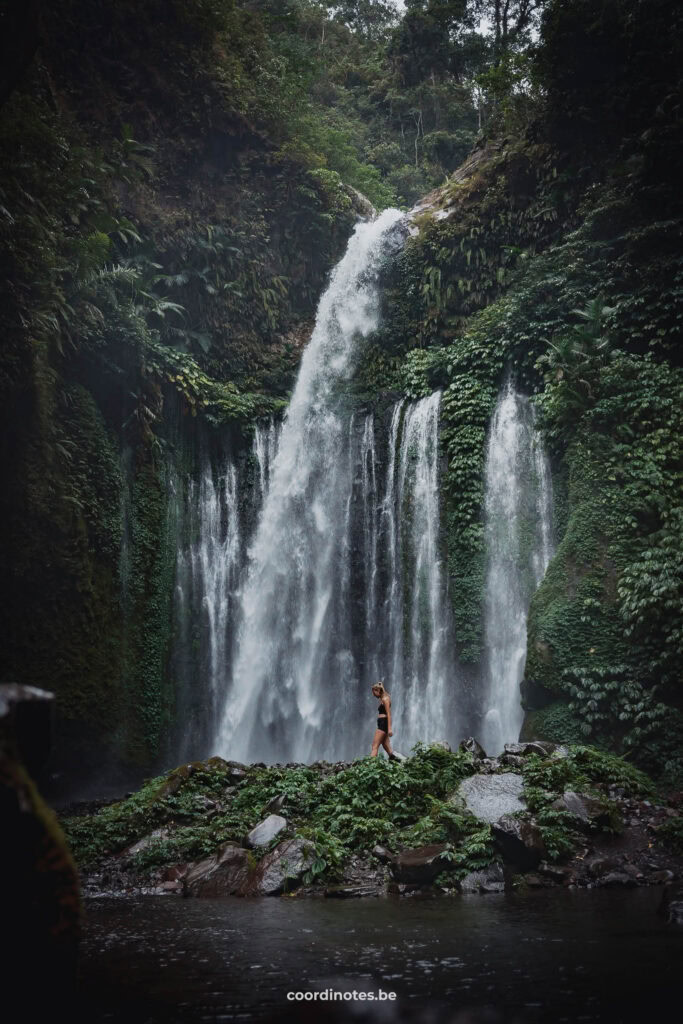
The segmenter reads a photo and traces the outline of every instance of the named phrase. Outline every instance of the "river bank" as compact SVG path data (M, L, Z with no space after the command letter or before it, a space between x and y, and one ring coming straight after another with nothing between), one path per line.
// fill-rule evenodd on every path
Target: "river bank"
M186 764L147 783L139 792L102 807L91 804L64 809L63 824L80 868L84 894L164 894L196 897L306 895L345 899L365 896L508 892L559 887L627 889L676 883L682 876L680 794L661 795L646 776L621 759L587 747L534 743L508 744L501 756L490 759L472 738L453 753L444 743L416 748L411 757L395 762L366 758L351 763L300 765L243 765L218 758Z

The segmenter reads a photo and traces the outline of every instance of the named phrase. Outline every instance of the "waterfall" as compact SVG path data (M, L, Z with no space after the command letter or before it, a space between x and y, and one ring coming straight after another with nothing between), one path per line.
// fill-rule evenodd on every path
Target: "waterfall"
M508 383L502 390L493 417L488 442L485 475L485 495L487 568L485 590L485 665L482 743L489 754L499 753L505 743L517 741L523 718L520 690L526 655L526 620L531 596L543 577L552 554L552 495L549 465L535 426L534 410L529 400Z
M265 497L239 592L234 647L214 746L222 755L243 760L300 760L351 757L367 751L373 730L370 684L382 675L394 701L400 747L456 732L454 688L449 686L447 601L439 548L438 445L439 393L412 405L395 405L388 430L370 413L349 413L343 386L354 370L360 339L378 325L377 271L386 253L402 241L399 212L386 210L374 223L358 225L319 305L315 328L304 355L291 403L270 458L261 441L259 466L270 465L270 483L265 470L259 481Z

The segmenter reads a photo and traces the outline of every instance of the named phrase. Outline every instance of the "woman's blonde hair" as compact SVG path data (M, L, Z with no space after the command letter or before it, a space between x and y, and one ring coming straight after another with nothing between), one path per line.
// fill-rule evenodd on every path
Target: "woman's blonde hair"
M379 696L384 698L386 691L381 680L372 686L372 691L378 690L380 691Z

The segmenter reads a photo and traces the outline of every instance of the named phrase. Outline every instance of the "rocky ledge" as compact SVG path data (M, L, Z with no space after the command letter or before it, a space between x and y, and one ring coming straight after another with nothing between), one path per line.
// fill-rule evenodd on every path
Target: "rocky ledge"
M666 908L671 920L683 920L683 904L674 887L683 876L681 793L659 793L653 781L621 759L590 748L535 742L508 744L500 757L488 757L475 739L467 739L455 753L443 742L415 748L411 756L395 762L366 758L351 763L300 765L246 765L217 758L186 764L150 782L127 799L98 807L73 807L63 823L81 868L85 893L149 892L201 897L300 894L333 898L426 893L496 894L511 888L668 886Z

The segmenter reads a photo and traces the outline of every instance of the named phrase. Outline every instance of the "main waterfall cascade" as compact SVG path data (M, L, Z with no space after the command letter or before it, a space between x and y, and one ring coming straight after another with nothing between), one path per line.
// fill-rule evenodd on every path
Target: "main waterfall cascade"
M522 717L519 692L525 657L527 611L531 595L544 573L552 552L550 473L534 426L532 405L509 384L502 392L491 424L486 463L486 521L485 656L478 696L466 691L457 664L440 529L439 454L440 391L413 403L402 399L382 414L351 408L344 385L353 375L361 339L378 325L377 275L384 256L402 244L406 227L397 211L387 211L373 222L359 225L320 302L315 328L304 354L294 394L283 422L257 425L250 452L241 445L228 455L202 454L200 472L182 488L176 480L179 532L176 577L173 668L178 683L179 753L188 758L215 752L240 761L300 761L349 759L368 751L375 712L369 686L381 677L391 694L397 747L408 751L415 742L443 739L455 744L474 728L490 753L518 736Z
M500 394L490 429L485 472L485 495L487 569L485 591L485 649L482 744L490 755L500 753L505 743L518 740L523 718L520 694L526 656L526 620L531 597L542 579L552 555L552 491L549 464L535 426L534 410L528 398L521 395L509 381Z
M302 760L353 757L367 749L374 714L368 686L383 675L393 698L401 746L457 733L457 685L447 659L449 624L439 548L438 453L438 393L415 404L395 407L389 429L371 414L349 413L342 384L353 374L361 338L378 325L377 272L386 254L402 242L405 231L398 211L385 211L375 222L359 225L321 300L316 322L274 453L270 479L239 592L230 671L226 672L225 701L213 747L225 756L246 760Z

